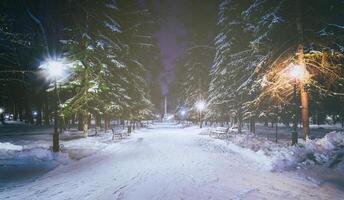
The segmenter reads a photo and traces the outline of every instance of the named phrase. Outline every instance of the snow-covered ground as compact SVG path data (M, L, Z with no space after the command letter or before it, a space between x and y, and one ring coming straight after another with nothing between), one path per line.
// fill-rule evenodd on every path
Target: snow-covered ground
M295 168L302 168L313 165L321 165L338 171L344 174L344 132L341 130L329 132L320 138L310 139L305 140L301 138L298 139L298 144L294 146L291 146L291 133L286 129L282 134L290 137L282 138L277 142L271 139L267 134L251 133L247 130L243 130L239 135L237 129L231 129L226 135L225 133L227 128L223 127L219 127L215 128L211 127L203 131L203 134L208 134L214 138L221 139L219 142L226 143L226 146L232 150L245 154L246 157L251 158L265 165L272 170L278 170L276 171ZM328 129L329 130L333 130L333 127ZM313 129L311 134L314 134Z
M64 152L57 155L45 152L43 147L36 149L37 153L32 154L42 156L31 161L33 162L46 163L59 162L56 168L32 180L3 184L0 190L0 199L100 199L159 200L192 199L196 200L209 199L219 200L240 199L342 199L344 191L336 181L329 181L318 182L298 172L271 172L272 161L269 156L239 146L231 145L226 141L212 138L201 133L205 131L194 127L184 128L171 124L157 124L146 129L136 130L133 135L118 142L112 142L109 135L67 141L63 141ZM29 147L6 143L2 150L8 155L12 153L12 158L16 158L17 154L21 154ZM87 149L92 149L91 153L87 153ZM65 156L70 155L73 159L69 159ZM36 150L34 148L27 151ZM10 156L6 161L10 160Z

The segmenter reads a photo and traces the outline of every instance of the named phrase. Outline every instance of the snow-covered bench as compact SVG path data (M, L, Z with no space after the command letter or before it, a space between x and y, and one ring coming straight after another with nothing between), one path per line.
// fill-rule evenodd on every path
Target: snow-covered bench
M210 130L210 136L214 137L219 138L227 137L230 132L230 127L224 128L226 127L217 127L216 129L212 130Z
M110 129L112 130L112 135L113 133L112 140L117 139L122 139L126 137L127 136L129 135L123 130L115 130L114 128Z

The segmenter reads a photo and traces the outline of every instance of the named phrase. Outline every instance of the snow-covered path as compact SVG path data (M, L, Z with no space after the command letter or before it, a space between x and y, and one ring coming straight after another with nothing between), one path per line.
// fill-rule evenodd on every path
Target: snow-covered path
M217 200L242 199L340 199L344 196L344 192L329 185L318 186L311 182L283 173L273 173L266 170L257 163L244 157L238 153L225 151L223 146L218 142L204 135L199 135L200 130L195 128L180 128L172 126L157 125L151 128L138 131L129 139L110 145L96 154L57 168L33 182L1 191L0 199L42 199L46 200L53 199L117 199L140 200L163 200L190 199L194 200L211 199Z

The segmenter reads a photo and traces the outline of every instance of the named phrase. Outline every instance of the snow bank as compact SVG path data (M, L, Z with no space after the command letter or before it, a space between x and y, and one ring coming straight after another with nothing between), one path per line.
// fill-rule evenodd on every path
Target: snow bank
M309 139L305 141L301 139L299 140L299 144L292 146L288 142L276 143L265 138L250 133L231 135L228 140L227 144L230 149L265 166L272 171L279 171L287 169L297 168L309 165L323 165L344 172L344 163L343 159L344 151L344 134L341 132L330 132L323 137L323 138L311 140Z
M41 175L50 171L62 164L68 164L70 160L67 154L63 153L55 153L51 152L48 148L36 147L28 149L27 150L24 146L12 145L17 147L5 150L3 149L0 150L0 191L2 187L10 187L17 182L34 180Z
M18 151L22 150L22 146L12 144L7 142L3 143L0 142L0 152L3 151L20 150Z
M32 165L46 164L54 166L56 166L59 164L66 164L69 160L68 155L64 153L54 153L49 150L50 149L40 148L24 149L20 149L21 145L20 147L19 145L18 150L12 150L0 151L0 165L5 166L10 166L8 165L15 166Z
M25 169L36 168L54 168L60 164L67 164L70 160L68 154L64 153L54 153L50 150L48 148L36 147L27 148L27 146L16 145L9 143L0 143L0 167L5 168L9 167Z

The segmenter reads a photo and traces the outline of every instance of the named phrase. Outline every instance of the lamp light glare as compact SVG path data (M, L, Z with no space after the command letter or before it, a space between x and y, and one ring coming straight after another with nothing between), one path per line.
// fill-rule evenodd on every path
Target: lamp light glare
M63 67L62 63L55 61L49 61L48 64L48 72L50 76L54 78L61 77L63 74Z
M45 75L50 79L59 79L63 77L64 75L64 65L61 61L55 60L48 60L39 67L43 70L44 70Z
M300 81L306 81L308 77L308 73L304 65L297 65L292 63L290 64L289 65L289 75L292 79L296 79Z
M205 101L200 101L196 102L196 107L198 111L202 111L206 108L206 104Z

